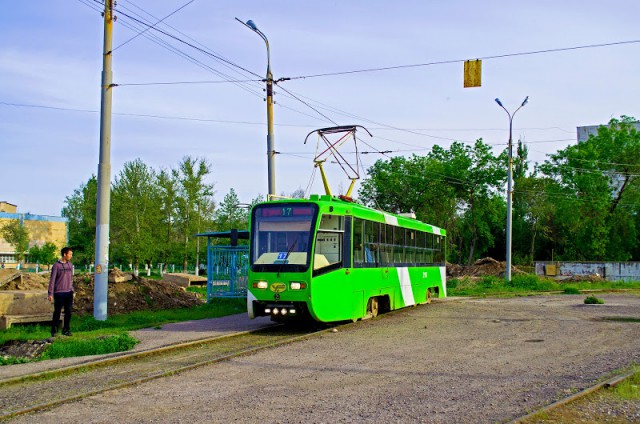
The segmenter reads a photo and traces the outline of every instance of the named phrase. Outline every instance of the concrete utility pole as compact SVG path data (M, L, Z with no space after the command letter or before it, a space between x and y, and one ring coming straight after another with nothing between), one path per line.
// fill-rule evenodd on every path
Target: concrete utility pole
M259 35L265 41L267 52L267 70L265 82L266 83L267 120L268 125L267 144L268 168L268 192L267 201L276 194L275 171L275 144L273 128L273 78L270 66L270 52L269 43L267 37L260 31L252 20L248 20L246 23L236 18L241 23Z
M101 91L100 152L98 170L98 182L96 224L96 238L94 288L94 319L102 321L107 320L108 276L109 246L110 216L110 154L111 132L112 96L112 41L114 17L113 12L114 0L106 0L104 14L104 31L103 64Z
M512 150L512 124L513 118L518 111L519 110L528 103L528 95L519 107L512 114L506 109L498 98L495 99L496 103L506 112L509 118L509 130L508 153L508 176L507 199L507 218L506 263L505 278L506 282L511 282L511 271L512 233L512 211L513 189L513 184L512 167L513 163Z

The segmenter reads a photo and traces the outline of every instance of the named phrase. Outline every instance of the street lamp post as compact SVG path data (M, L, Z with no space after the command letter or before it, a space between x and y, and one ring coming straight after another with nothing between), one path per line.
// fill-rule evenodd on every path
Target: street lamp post
M505 278L506 282L511 282L511 271L512 233L512 211L513 189L513 180L512 169L513 165L512 146L512 124L513 118L518 111L519 110L528 103L528 95L519 107L512 114L506 109L498 98L495 99L496 103L506 112L509 118L509 130L508 153L508 176L507 199L507 225L506 258L506 263Z
M268 125L267 144L268 170L268 192L267 201L276 194L275 173L275 155L273 127L273 78L270 66L270 52L269 43L267 37L260 31L252 20L248 20L246 23L236 18L241 23L259 35L264 40L267 51L267 70L265 82L266 83L267 120Z

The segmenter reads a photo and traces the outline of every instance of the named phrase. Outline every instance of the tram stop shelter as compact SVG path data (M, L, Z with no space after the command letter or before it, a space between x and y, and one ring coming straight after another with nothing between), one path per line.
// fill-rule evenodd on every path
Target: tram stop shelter
M239 245L238 240L249 240L249 231L233 229L228 231L214 232L206 232L195 235L199 237L207 237L207 302L214 298L241 298L247 296L247 285L249 262L249 244ZM228 244L219 244L218 239L223 241L228 239Z

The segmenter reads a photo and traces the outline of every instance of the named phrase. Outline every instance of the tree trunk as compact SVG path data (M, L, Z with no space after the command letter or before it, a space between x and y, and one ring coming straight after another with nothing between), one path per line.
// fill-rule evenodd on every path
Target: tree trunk
M476 233L474 230L470 246L468 259L467 264L468 265L472 265L474 252L475 250L475 245L476 243L478 238Z

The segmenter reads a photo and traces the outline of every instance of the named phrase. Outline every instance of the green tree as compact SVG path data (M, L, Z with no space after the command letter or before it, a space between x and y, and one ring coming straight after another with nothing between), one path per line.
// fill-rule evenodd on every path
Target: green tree
M240 206L240 201L236 192L232 187L219 204L215 214L216 220L216 228L220 231L226 231L233 228L240 229L246 229L247 225L247 216L243 209Z
M0 234L14 249L17 262L22 266L28 248L29 240L29 232L22 224L19 219L12 219L0 229Z
M172 253L176 251L179 246L177 242L176 228L177 222L177 207L179 187L177 178L172 172L163 169L157 175L156 183L158 190L158 195L160 210L162 230L161 243L161 258L166 267L172 259Z
M65 205L62 210L62 216L68 218L69 222L69 243L74 252L74 262L81 264L88 264L93 262L95 251L96 221L97 187L97 178L93 174L87 182L78 188L69 196L65 197Z
M593 135L587 140L559 151L539 167L543 173L557 183L558 188L555 218L558 223L557 234L560 241L559 257L576 260L627 260L633 258L638 244L636 217L640 210L640 134L635 128L633 118L623 116L620 120L612 119L608 126L600 127L597 135Z
M126 162L122 170L115 179L112 190L111 203L111 238L113 247L112 256L127 260L134 265L134 269L138 269L140 262L146 263L150 266L154 258L158 253L158 245L157 241L160 234L160 205L155 171L144 163L140 158L130 162Z
M392 212L415 212L418 219L437 225L447 230L449 258L460 262L465 258L468 263L476 257L484 255L495 245L495 237L503 231L504 202L498 194L506 178L506 155L493 156L489 146L478 140L472 147L455 141L448 150L436 145L427 156L398 157L377 161L368 171L368 176L360 188L359 198L368 205Z
M51 265L55 263L57 259L57 255L58 247L54 243L50 242L45 242L42 247L36 245L32 246L29 250L29 261L32 263L38 263L41 265Z
M211 165L203 158L194 158L187 156L182 159L177 169L173 170L173 176L178 182L179 189L176 204L178 213L177 226L179 230L183 248L183 269L186 273L189 258L195 243L196 257L196 262L200 261L199 240L194 243L194 234L200 232L204 226L209 226L213 221L214 206L213 197L213 184L207 183L206 179L211 172Z

